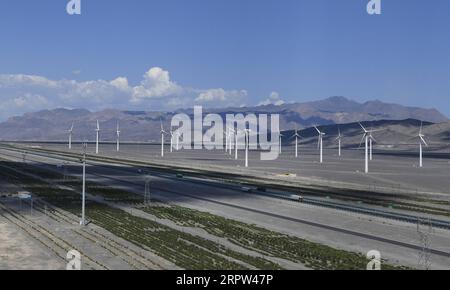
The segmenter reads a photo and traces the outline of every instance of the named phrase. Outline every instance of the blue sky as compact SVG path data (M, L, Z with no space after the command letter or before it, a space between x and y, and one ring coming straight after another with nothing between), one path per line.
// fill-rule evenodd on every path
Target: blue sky
M82 16L70 16L65 13L66 0L0 0L0 119L38 109L60 107L84 107L94 110L109 108L157 110L191 106L198 103L206 106L253 105L263 102L300 102L340 95L359 101L378 99L383 101L425 107L435 107L450 117L450 0L382 0L382 16L369 16L366 11L367 0L82 0Z

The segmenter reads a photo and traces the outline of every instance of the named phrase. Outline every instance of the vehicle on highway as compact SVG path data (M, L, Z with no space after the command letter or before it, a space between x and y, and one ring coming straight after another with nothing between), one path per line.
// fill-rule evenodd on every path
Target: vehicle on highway
M289 195L289 199L291 199L298 202L303 202L304 199L303 196L294 194L290 194L292 195Z
M241 190L244 192L251 193L252 192L252 188L248 187L241 187Z

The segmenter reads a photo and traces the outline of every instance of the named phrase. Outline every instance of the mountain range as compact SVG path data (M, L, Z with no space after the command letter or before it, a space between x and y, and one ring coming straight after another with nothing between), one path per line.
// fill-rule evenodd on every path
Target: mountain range
M185 113L192 116L193 109L178 110L173 112L141 111L122 111L110 109L97 112L91 112L85 109L55 109L29 113L11 118L4 122L0 123L0 140L17 141L62 141L67 139L67 131L74 122L74 140L92 140L95 135L96 120L99 120L101 129L101 139L106 142L115 140L116 123L120 123L122 140L138 142L159 141L160 119L167 130L172 116L177 113ZM333 97L322 100L310 102L284 104L280 106L272 105L252 107L213 109L204 109L204 113L216 113L224 116L229 113L280 114L280 130L302 129L317 125L347 124L362 121L399 120L421 120L432 123L444 123L450 121L436 109L426 109L386 103L379 101L372 101L361 103L342 97Z

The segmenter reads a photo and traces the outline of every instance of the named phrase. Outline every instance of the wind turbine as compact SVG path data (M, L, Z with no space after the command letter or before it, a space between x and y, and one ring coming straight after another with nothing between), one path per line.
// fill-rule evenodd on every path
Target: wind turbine
M323 163L323 136L327 135L325 133L320 131L317 126L314 126L314 127L318 133L318 145L320 152L320 163Z
M338 135L336 139L334 140L338 141L338 155L340 158L341 154L341 143L342 137L341 132L339 127L338 129Z
M360 147L362 143L365 138L365 173L368 173L369 171L368 165L369 161L369 150L368 146L370 146L370 160L372 160L372 140L377 141L373 138L372 133L376 131L374 130L367 130L360 122L359 124L364 132L363 136L361 140L360 145Z
M71 127L68 131L69 135L69 145L68 143L69 149L72 149L72 139L73 133L74 123L72 123Z
M116 143L117 141L116 148L117 152L121 151L120 150L120 136L121 130L120 132L119 122L117 122L116 137Z
M369 158L368 158L371 162L373 159L372 148L373 148L372 144L373 142L377 142L375 138L374 138L372 134L375 132L379 131L381 130L367 130L360 122L359 124L365 133L361 142L361 144L363 140L366 135L367 135L368 140L368 146L369 146L368 150Z
M302 137L298 134L298 130L296 128L295 133L291 138L294 138L295 136L295 157L298 158L298 139Z
M100 129L99 122L97 119L96 135L96 154L99 154L99 139Z
M160 118L161 132L161 157L164 157L164 134L166 134L166 131L164 130L162 121Z
M425 140L425 134L424 136L422 132L423 126L423 122L421 122L421 124L419 134L418 136L419 140L419 155L420 153L419 162L419 167L422 168L423 166L423 146L424 144L427 148L429 146Z

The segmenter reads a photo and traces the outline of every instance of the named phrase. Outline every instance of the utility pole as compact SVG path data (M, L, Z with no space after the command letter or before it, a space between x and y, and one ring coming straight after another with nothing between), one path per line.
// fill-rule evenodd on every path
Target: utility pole
M65 182L68 178L68 164L67 162L63 162L63 179Z
M83 165L82 190L82 215L80 223L81 226L85 226L86 225L85 214L85 196L86 174L86 156L87 144L85 141L83 144L83 154L82 161Z
M432 234L433 230L430 218L424 219L418 217L417 226L417 232L419 236L419 240L421 248L418 255L418 269L430 270L431 266L430 253L430 235Z
M150 176L146 176L145 179L145 186L144 199L144 203L147 204L151 203L150 185L150 180L151 182Z

